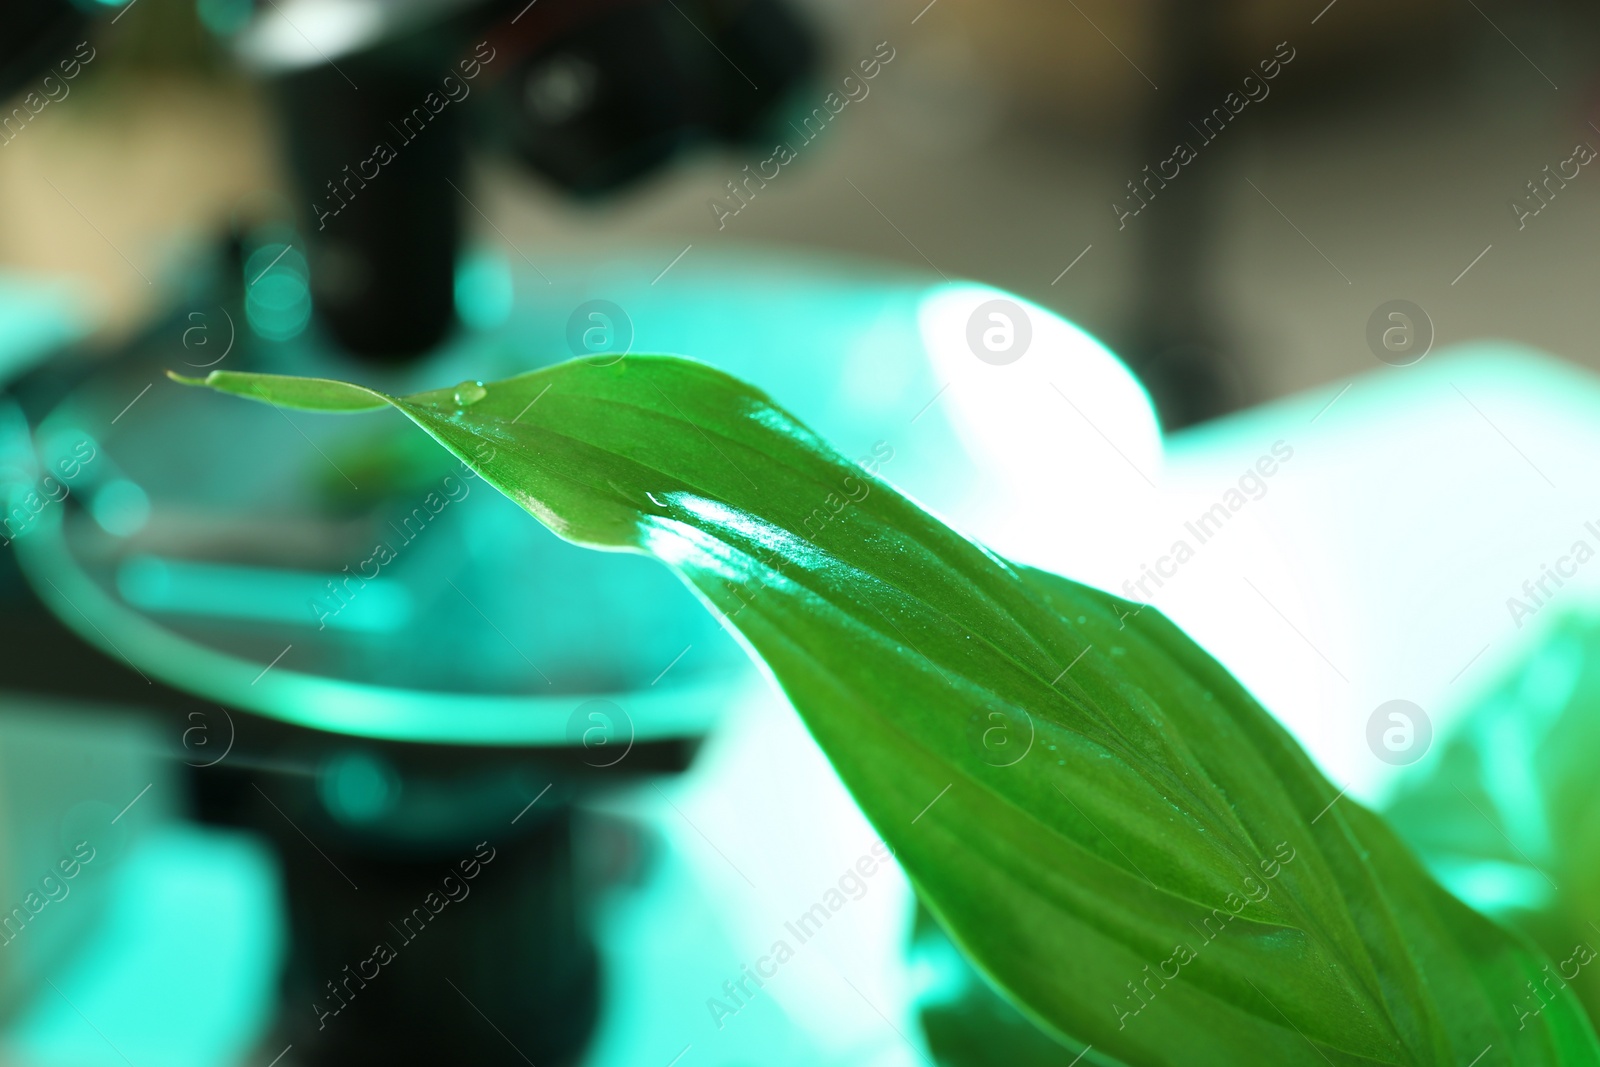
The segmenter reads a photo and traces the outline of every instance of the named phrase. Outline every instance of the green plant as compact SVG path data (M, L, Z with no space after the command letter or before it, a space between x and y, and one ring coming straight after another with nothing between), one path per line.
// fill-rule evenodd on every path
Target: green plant
M393 406L563 538L598 548L647 552L674 568L764 661L914 884L919 896L974 965L1033 1020L1066 1041L1064 1062L1084 1048L1132 1064L1458 1064L1577 1064L1600 1063L1600 1042L1569 992L1521 1030L1512 1006L1546 962L1534 948L1441 890L1378 817L1339 795L1287 734L1226 671L1156 611L994 556L842 457L759 391L705 365L668 357L631 356L609 367L570 362L504 381L395 398L345 383L222 372L191 383L300 409L344 413ZM997 726L1028 743L1023 756L996 760L984 737Z
M1430 755L1427 773L1405 778L1385 809L1385 818L1445 884L1471 903L1532 938L1550 956L1551 968L1524 989L1517 1003L1518 1014L1538 1015L1556 990L1569 986L1594 1018L1600 1017L1600 968L1594 967L1600 940L1600 782L1593 770L1593 754L1600 749L1600 619L1572 612L1556 619L1533 650L1466 711L1439 752Z

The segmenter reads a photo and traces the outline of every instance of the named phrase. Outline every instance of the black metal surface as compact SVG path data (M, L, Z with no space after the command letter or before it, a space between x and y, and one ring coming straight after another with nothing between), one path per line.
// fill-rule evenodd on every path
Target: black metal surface
M658 168L685 148L714 141L743 141L761 136L767 127L779 125L787 95L811 72L818 50L811 32L786 6L773 0L665 3L660 0L550 0L516 29L506 26L503 41L513 64L499 101L507 146L536 172L571 193L591 197L623 187Z
M428 1064L468 1061L483 1064L569 1064L586 1046L599 1011L599 964L573 856L572 798L590 785L614 784L628 776L674 773L688 765L695 741L638 742L620 765L602 771L585 762L582 748L530 750L359 741L219 708L153 680L81 641L36 601L7 552L0 559L0 690L90 701L149 720L182 767L195 819L243 828L270 841L283 874L292 944L278 1026L306 1064ZM330 761L357 751L392 768L398 798L382 818L356 823L330 812L323 786ZM372 981L352 980L346 966L372 973L367 961L384 941L397 958ZM477 856L481 842L496 854L470 882L462 878L461 863ZM444 884L451 873L469 894L435 912ZM352 981L342 1008L326 985ZM420 907L430 920L392 928Z
M297 199L303 212L313 299L320 324L343 347L359 355L403 360L426 353L446 337L455 322L453 279L461 231L461 187L464 154L462 109L441 93L441 76L454 68L455 54L449 36L423 49L411 41L345 60L338 67L318 66L283 76L276 87Z
M1133 309L1118 350L1150 392L1165 431L1175 430L1222 415L1243 405L1242 387L1229 354L1234 339L1215 310L1220 304L1210 282L1218 241L1217 176L1224 172L1221 159L1230 139L1220 137L1217 145L1204 147L1207 158L1183 169L1176 180L1164 182L1129 228L1136 230L1137 262ZM1228 88L1218 57L1228 55L1224 7L1212 0L1165 0L1158 11L1163 89L1141 125L1135 147L1141 164L1170 157L1174 145L1199 139L1191 123L1221 101Z
M8 98L34 80L50 73L53 65L72 56L73 45L84 38L88 21L82 10L68 0L13 0L5 5L3 32L0 32L0 99ZM0 142L10 139L0 133Z
M204 807L212 818L250 827L270 837L282 865L292 938L279 1031L305 1064L569 1064L582 1051L593 1029L599 1006L599 964L574 858L570 790L562 785L541 796L529 768L440 768L426 760L411 760L396 778L403 800L374 824L352 825L329 812L318 775L232 770L197 772Z
M756 139L780 124L789 95L814 68L818 50L813 34L781 0L547 0L535 6L510 4L466 12L330 63L282 74L275 86L296 201L307 237L312 291L318 322L339 345L358 355L398 362L425 354L447 336L455 323L453 277L464 219L479 212L463 187L465 148L471 138L501 148L568 193L588 197L611 192L652 173L695 144Z

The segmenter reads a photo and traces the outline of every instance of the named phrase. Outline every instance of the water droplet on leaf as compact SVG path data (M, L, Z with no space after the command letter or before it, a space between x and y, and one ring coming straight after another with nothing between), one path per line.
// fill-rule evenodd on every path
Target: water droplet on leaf
M487 394L487 390L481 381L468 380L462 382L455 387L453 398L457 406L464 408L470 406L483 399Z

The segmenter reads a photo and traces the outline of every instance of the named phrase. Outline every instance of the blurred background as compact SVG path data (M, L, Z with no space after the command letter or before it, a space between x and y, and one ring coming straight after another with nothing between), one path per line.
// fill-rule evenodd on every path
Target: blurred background
M1591 918L1591 790L1579 764L1597 682L1591 577L1576 578L1558 613L1520 591L1600 515L1589 472L1600 407L1590 270L1599 233L1600 11L1574 0L513 0L27 0L0 17L0 476L7 496L0 584L0 985L0 1055L23 1065L405 1062L692 1064L1077 1062L985 990L883 862L831 928L759 995L733 985L848 870L876 870L875 838L799 724L690 596L654 564L571 550L403 427L376 420L316 420L185 393L160 375L217 368L326 374L402 391L492 379L578 355L682 351L751 377L854 456L892 441L888 478L1002 550L1117 591L1277 441L1302 458L1158 604L1241 676L1351 795L1384 807L1452 891L1527 928L1562 959ZM942 363L941 316L1000 293L1060 356L1111 369L1084 393L1078 437L1006 437L1004 406ZM1373 742L1395 713L1424 737L1412 756ZM1080 530L1083 499L1102 509L1098 532Z
M819 47L804 115L883 40L896 50L892 76L870 82L871 98L761 194L762 204L719 227L708 200L731 201L724 183L772 153L706 148L600 202L575 201L547 177L492 156L471 161L482 217L469 211L466 228L544 255L572 248L600 254L651 240L668 247L762 244L857 255L991 282L1066 315L1122 351L1144 293L1180 260L1204 281L1195 297L1224 344L1230 402L1266 400L1369 367L1363 324L1376 305L1399 295L1427 308L1443 341L1488 335L1524 340L1581 361L1591 358L1586 329L1572 320L1584 280L1573 262L1590 239L1587 182L1563 188L1560 222L1543 216L1520 230L1509 200L1533 201L1527 186L1595 135L1596 80L1587 59L1596 16L1582 3L1365 2L1212 4L1007 2L983 5L941 0L924 14L919 5L809 3L799 11ZM159 298L148 283L235 217L244 198L289 190L282 131L265 87L230 62L204 21L227 27L250 5L194 5L138 0L75 89L75 104L52 109L0 155L0 177L13 208L0 240L5 262L39 277L69 276L89 290L104 331L130 330ZM1150 214L1119 227L1113 204L1135 207L1126 185L1172 155L1172 128L1198 122L1283 42L1295 53L1260 105L1251 103L1166 195L1202 201L1192 230ZM1497 245L1461 282L1451 283L1491 243Z

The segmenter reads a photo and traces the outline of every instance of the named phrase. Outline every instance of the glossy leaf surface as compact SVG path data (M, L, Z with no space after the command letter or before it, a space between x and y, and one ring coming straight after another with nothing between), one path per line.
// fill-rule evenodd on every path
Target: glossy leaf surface
M677 358L631 356L607 367L571 362L490 385L391 398L335 383L218 372L204 380L215 389L313 410L364 410L386 400L561 536L594 547L648 552L677 570L766 664L928 905L966 955L1035 1020L1072 1041L1133 1065L1342 1064L1600 1063L1600 1045L1569 992L1520 1030L1514 1006L1546 962L1533 948L1443 892L1381 821L1339 794L1236 680L1159 613L1046 573L1010 564L963 537L830 448L762 393L709 367Z

